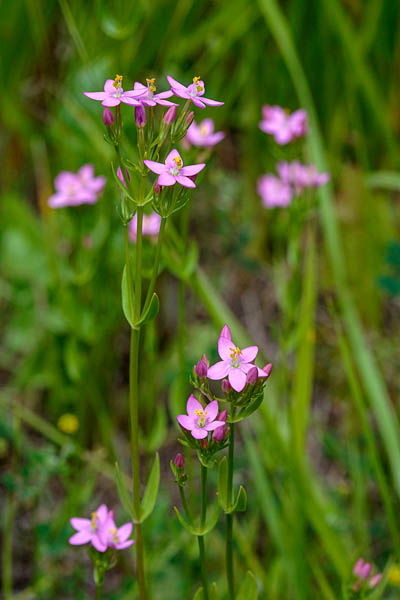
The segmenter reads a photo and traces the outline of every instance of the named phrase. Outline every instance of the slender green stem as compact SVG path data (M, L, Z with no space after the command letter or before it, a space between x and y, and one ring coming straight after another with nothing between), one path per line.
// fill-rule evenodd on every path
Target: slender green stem
M178 485L183 508L186 516L189 522L192 522L192 518L190 510L187 503L185 494L184 489L181 485Z
M163 217L161 220L160 229L157 242L155 258L154 259L152 274L145 301L143 311L144 313L147 309L153 294L158 273L159 263L160 259L162 242L163 242L165 228L167 219Z
M129 368L129 398L131 433L132 474L133 482L133 502L135 514L140 516L140 467L139 444L139 390L138 379L140 336L140 330L131 329L130 361ZM128 288L128 298L135 323L139 320L141 312L142 274L142 237L143 207L139 205L137 211L136 267L135 272L135 302L133 303L129 247L127 226L125 229L126 268ZM137 569L137 574L140 600L146 600L146 588L145 584L142 527L140 523L135 523L135 530Z
M207 512L207 476L208 472L206 467L203 465L201 465L201 509L200 526L201 530L205 525ZM208 581L205 560L205 555L204 536L198 536L199 553L200 559L202 580L203 584L203 591L205 600L209 600L208 587Z
M103 598L103 583L100 583L96 585L96 600L102 600Z
M226 514L226 572L229 596L230 600L234 600L235 596L233 561L233 514ZM233 505L233 481L234 459L234 439L235 425L232 421L230 425L228 461L227 497L229 504ZM232 419L235 415L235 407L232 405L231 414Z

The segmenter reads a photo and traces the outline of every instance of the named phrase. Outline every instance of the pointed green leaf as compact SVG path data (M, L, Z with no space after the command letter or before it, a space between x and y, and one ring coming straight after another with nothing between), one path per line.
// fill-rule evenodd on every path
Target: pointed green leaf
M120 472L118 463L116 461L115 466L115 477L117 489L121 502L125 509L127 511L131 518L135 520L134 507L129 494L122 479L121 472Z
M160 477L160 466L159 455L160 454L156 453L152 468L149 477L141 505L141 522L143 522L152 512L154 508L158 492Z
M228 463L225 455L221 460L219 464L218 477L218 502L225 512L228 507L227 489L228 469Z
M187 531L193 535L197 535L197 531L195 527L189 524L185 518L181 514L177 508L178 507L174 507L174 510L178 519L183 526Z
M217 591L217 587L215 582L213 582L210 589L210 600L218 600Z
M138 328L147 323L153 320L157 315L159 311L159 300L157 294L153 292L153 295L151 299L148 307L145 312L135 324L135 327Z
M257 600L258 596L258 588L256 580L253 574L249 571L248 571L240 587L236 600Z
M217 502L211 515L207 520L204 527L202 528L197 529L197 531L196 535L201 536L203 536L210 532L215 526L218 520L220 512L220 507L218 503L219 502Z
M127 265L125 265L123 271L121 287L122 299L122 306L125 317L132 328L136 329L134 324L133 311L133 305L131 308L129 293L127 271ZM131 295L132 293L132 305L134 301L134 291L132 286Z
M226 511L229 512L243 512L246 510L247 504L247 495L244 487L240 485L239 491L237 495L236 500L233 506L230 511Z
M256 398L253 402L253 403L242 409L233 419L229 418L229 422L239 422L247 418L258 409L261 404L263 400L263 395L261 394L256 397Z
M203 587L200 587L195 594L195 595L193 598L193 600L205 600L204 591L203 592Z

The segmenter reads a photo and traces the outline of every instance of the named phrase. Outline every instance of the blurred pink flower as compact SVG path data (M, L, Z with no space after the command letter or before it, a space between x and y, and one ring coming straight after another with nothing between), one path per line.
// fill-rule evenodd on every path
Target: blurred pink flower
M188 129L186 136L184 139L192 145L202 147L212 147L221 141L225 136L224 132L214 132L214 121L209 118L202 121L198 125L194 120Z
M161 216L154 212L149 215L143 214L142 235L145 236L157 237L160 229L161 220ZM132 242L136 243L137 235L137 214L135 214L129 224L129 236Z
M257 187L258 193L261 197L263 205L268 209L280 206L282 207L287 206L291 203L292 197L292 189L288 183L271 174L262 175L258 180Z
M198 174L205 166L205 163L194 165L183 166L183 161L178 151L174 148L168 155L165 161L165 164L156 162L151 160L144 160L144 163L150 170L159 175L157 182L160 186L171 186L177 183L185 187L195 188L196 186L194 182L188 177Z
M202 439L207 437L209 432L225 425L225 421L219 420L215 420L218 414L218 402L215 400L211 402L204 408L203 407L193 394L191 394L187 402L187 415L178 415L177 418L179 424L185 429L189 430L195 439Z
M353 585L353 589L358 590L365 587L367 584L369 588L373 588L377 586L383 577L383 573L378 573L371 577L371 572L372 568L371 563L365 562L363 558L359 558L353 568L353 574L357 579Z
M132 90L124 91L122 87L122 82L123 76L117 75L114 80L110 79L107 79L104 85L104 92L84 92L84 95L97 101L101 101L103 106L109 107L118 106L121 102L130 105L140 105L140 102L135 97L139 93Z
M117 527L114 520L114 514L111 509L108 514L107 520L99 534L107 547L117 549L117 550L124 549L131 546L134 542L134 540L129 540L130 534L131 536L133 526L132 522L125 523L125 524L118 528Z
M178 106L178 104L165 100L173 95L173 91L170 90L156 94L155 78L146 78L147 86L139 82L135 82L134 87L135 96L139 101L145 105L150 106L156 106L156 104L167 106Z
M307 133L307 114L305 110L300 109L290 114L281 107L265 105L262 110L263 118L259 125L260 129L266 133L273 135L276 142L282 146L297 138Z
M94 165L86 164L76 173L64 171L59 173L55 179L54 185L56 193L51 196L48 201L49 206L53 208L60 208L68 206L77 206L83 204L93 204L97 202L98 197L103 190L107 179L103 176L94 177Z
M194 77L192 83L186 87L174 79L170 76L167 76L168 82L170 83L173 93L179 97L190 100L197 106L204 109L206 105L213 106L220 106L224 104L223 102L215 101L204 97L205 89L204 82L198 77Z
M98 551L103 552L107 549L107 544L103 539L103 530L108 518L108 511L107 506L103 504L94 512L92 514L90 519L75 517L71 518L70 522L72 526L77 532L69 539L69 543L73 545L82 545L91 542L92 544Z
M318 187L327 183L330 178L330 174L326 172L322 173L319 173L314 164L306 165L302 164L298 161L293 161L289 163L285 161L282 161L277 164L277 171L282 181L292 186L296 194L300 194L305 188Z

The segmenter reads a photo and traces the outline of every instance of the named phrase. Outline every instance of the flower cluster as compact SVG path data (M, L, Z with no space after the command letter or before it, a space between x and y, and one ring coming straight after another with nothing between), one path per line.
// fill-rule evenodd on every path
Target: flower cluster
M127 548L133 544L134 540L129 540L133 526L131 522L126 523L118 528L115 523L113 510L108 510L107 506L104 504L91 514L91 519L76 517L71 518L70 522L72 526L77 532L69 539L69 543L73 545L82 545L90 542L95 549L103 553L109 548L117 550Z
M263 118L259 125L260 129L266 133L272 135L278 144L284 145L294 140L299 137L306 135L308 127L306 110L300 109L291 114L280 106L273 106L265 105L262 109Z
M356 579L353 585L353 591L360 591L366 589L372 589L376 587L379 583L383 577L382 573L376 573L375 575L371 576L372 567L371 563L365 562L363 558L359 558L354 566L353 570L353 574Z
M56 193L49 198L48 203L51 208L60 208L70 206L77 206L83 204L93 204L97 202L98 196L102 193L107 179L103 176L95 177L93 164L86 164L80 168L77 173L63 171L58 174L54 182Z

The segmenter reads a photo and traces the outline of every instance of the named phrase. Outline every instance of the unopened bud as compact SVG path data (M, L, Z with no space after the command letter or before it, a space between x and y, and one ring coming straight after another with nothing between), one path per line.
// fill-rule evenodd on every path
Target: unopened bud
M160 194L162 187L163 186L161 186L156 182L154 185L154 192L156 195Z
M369 583L369 587L371 588L375 588L379 583L381 580L383 576L381 573L378 573L370 579Z
M163 116L163 120L167 125L171 125L175 120L177 111L176 108L176 106L171 106L166 112Z
M269 363L262 369L267 377L270 375L273 367L272 363Z
M217 442L221 442L224 439L225 435L225 427L223 426L221 426L214 430L212 437L213 440Z
M194 113L192 110L187 116L185 122L185 126L188 127L190 126L194 118Z
M207 448L208 447L208 443L207 439L201 439L200 444L200 445L203 450Z
M116 173L121 182L126 186L126 181L128 181L130 180L130 176L128 171L125 167L125 175L123 178L122 172L120 167L118 167Z
M226 422L228 414L228 412L225 408L224 410L220 412L217 418L218 421L221 421Z
M195 371L199 378L204 378L207 376L207 372L208 370L206 362L202 359L196 364L195 369Z
M257 381L258 377L258 370L256 366L250 368L247 374L247 383L252 385L253 384Z
M135 106L135 118L136 126L140 128L144 127L146 124L146 112L144 107L143 104L139 104L141 105Z
M175 458L174 461L175 466L179 469L181 469L184 467L184 463L185 463L183 455L180 453L178 453Z
M104 123L107 127L111 127L109 126L113 125L114 120L114 116L112 111L107 107L105 107L103 111L102 118Z
M207 357L205 353L203 353L202 358L202 359L206 364L208 369L209 365L209 362Z
M227 379L223 379L221 385L222 390L224 393L228 393L232 390L232 386L231 385Z
M220 335L220 337L224 337L230 340L232 340L232 337L230 329L228 325L226 324L225 324L222 329Z

